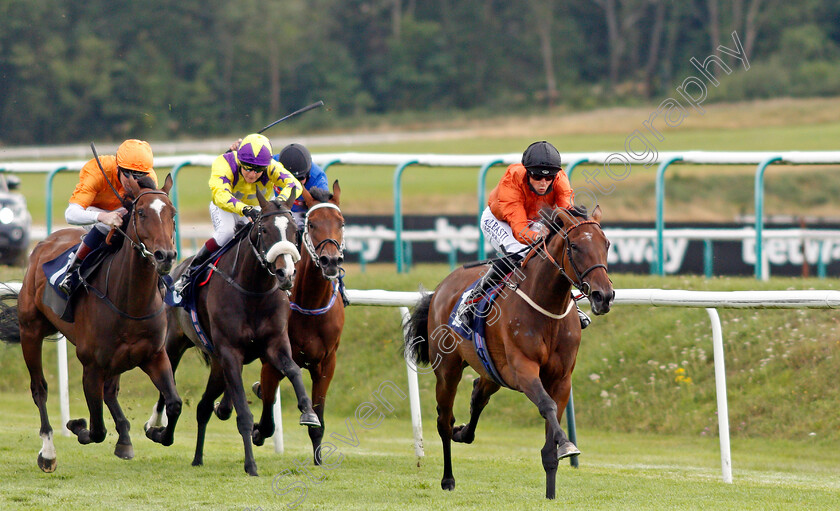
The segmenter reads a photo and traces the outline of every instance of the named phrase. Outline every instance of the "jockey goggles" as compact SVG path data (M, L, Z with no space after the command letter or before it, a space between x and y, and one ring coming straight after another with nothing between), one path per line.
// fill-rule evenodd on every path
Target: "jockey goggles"
M243 171L247 171L259 174L267 170L267 166L262 166L254 165L246 163L240 163L240 166Z

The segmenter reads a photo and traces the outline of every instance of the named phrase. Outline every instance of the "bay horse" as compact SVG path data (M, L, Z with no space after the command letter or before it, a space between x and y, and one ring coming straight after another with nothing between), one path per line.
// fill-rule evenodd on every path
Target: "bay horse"
M332 193L314 187L312 193L304 189L303 196L308 209L304 222L301 245L306 249L296 268L298 275L291 294L292 310L289 320L289 329L294 361L301 367L309 370L312 381L313 408L322 426L309 428L308 432L312 443L315 465L321 464L320 447L324 432L324 414L326 395L335 372L337 351L345 319L344 305L338 289L344 256L344 218L339 207L341 190L337 180L333 184ZM261 421L255 427L253 438L255 444L262 445L264 439L272 435L275 429L273 407L276 397L276 389L283 376L272 365L263 363L260 382L254 384L253 389L263 402ZM224 399L220 408L225 406Z
M166 351L175 369L188 347L197 346L210 362L211 370L205 390L196 410L198 430L193 466L202 466L206 427L214 410L214 401L226 391L237 414L237 428L243 439L245 455L244 470L250 475L257 476L257 468L252 449L253 417L246 400L241 374L243 365L259 358L291 381L298 400L298 407L301 412L300 424L315 427L321 426L305 388L299 366L293 361L288 332L289 302L287 291L291 289L295 278L295 264L300 256L293 242L297 229L290 210L294 196L284 203L276 200L266 201L261 194L257 194L261 209L260 217L247 227L248 233L214 261L208 283L194 289L197 318L208 342L204 343L196 332L189 312L181 307L167 307ZM153 427L163 423L161 413L165 398L161 396L146 427ZM186 259L173 272L175 279L188 267L190 259ZM233 411L229 407L225 410L216 409L217 416L225 421Z
M571 292L574 285L588 297L594 314L607 314L615 296L606 266L609 243L600 227L601 211L597 206L590 217L577 210L544 210L541 215L548 223L550 232L545 240L533 246L520 267L514 270L490 310L486 311L486 350L481 353L493 363L485 367L472 341L461 337L448 325L450 314L467 287L479 277L482 271L481 266L456 269L439 284L433 294L423 296L410 317L404 344L406 359L432 365L436 376L437 426L443 445L444 467L441 488L453 491L455 484L451 461L451 441L469 443L473 441L479 416L493 394L503 385L524 393L537 407L545 422L545 444L541 451L542 462L546 475L546 498L554 499L558 460L580 452L560 428L560 419L569 399L572 375L581 338L581 329ZM469 424L453 427L455 421L452 409L457 387L466 366L470 366L480 375L474 382L471 399Z
M134 455L129 433L130 425L117 402L120 374L139 366L150 378L164 398L169 427L149 429L146 433L151 440L168 446L173 443L175 425L181 411L182 402L176 391L172 370L164 348L166 321L163 298L159 285L159 276L168 274L175 260L174 223L175 210L168 195L172 185L172 177L168 175L162 188L155 189L150 179L124 178L127 194L122 198L127 211L121 231L123 238L121 247L76 291L75 322L62 321L43 301L47 278L40 267L78 243L85 230L71 228L58 230L39 243L32 252L17 301L15 318L12 307L3 312L1 329L9 334L3 339L8 342L20 342L31 380L31 393L40 413L42 446L38 456L38 466L45 472L53 472L57 466L53 434L46 408L47 386L42 367L42 346L44 337L60 332L76 346L76 354L83 366L83 387L90 415L90 428L84 418L70 420L66 427L76 435L80 444L101 443L106 436L102 405L104 399L114 419L119 436L114 455L130 460ZM14 299L13 295L5 294L3 300Z

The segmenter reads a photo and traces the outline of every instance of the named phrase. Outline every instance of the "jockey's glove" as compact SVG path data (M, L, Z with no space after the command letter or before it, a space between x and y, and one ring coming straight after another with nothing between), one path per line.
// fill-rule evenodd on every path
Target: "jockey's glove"
M249 218L253 221L255 221L259 218L261 210L257 207L251 206L245 206L242 211L243 215Z

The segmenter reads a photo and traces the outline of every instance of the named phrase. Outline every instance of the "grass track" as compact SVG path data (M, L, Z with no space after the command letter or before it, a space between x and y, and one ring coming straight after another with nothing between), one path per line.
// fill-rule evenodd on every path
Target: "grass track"
M363 432L356 424L358 448L336 442L342 461L317 484L310 483L300 509L562 509L575 506L581 509L836 509L840 504L840 484L836 477L840 454L824 445L800 442L774 442L753 439L733 442L734 485L721 483L717 439L695 437L609 434L581 431L581 467L576 471L563 462L558 475L558 501L544 501L543 472L539 462L542 427L502 427L491 421L482 423L475 443L469 447L455 443L453 461L457 484L453 494L438 489L442 468L439 440L428 417L426 424L426 456L418 467L411 446L410 423L388 416L377 428ZM1 449L0 472L4 473L0 509L241 509L248 508L281 509L302 496L299 490L276 494L271 489L274 480L279 491L308 477L296 465L309 464L309 442L304 430L295 425L296 414L285 414L287 453L276 456L268 444L255 450L261 477L249 478L242 469L242 452L233 420L223 423L214 418L209 425L204 467L190 467L194 437L194 408L185 407L175 445L166 449L143 438L137 421L133 421L136 459L124 462L111 454L115 437L111 433L103 444L82 447L73 438L57 437L58 469L54 474L43 474L34 465L39 443L35 408L26 396L3 394L4 421L0 426ZM331 416L332 425L351 417ZM324 476L312 467L312 477Z

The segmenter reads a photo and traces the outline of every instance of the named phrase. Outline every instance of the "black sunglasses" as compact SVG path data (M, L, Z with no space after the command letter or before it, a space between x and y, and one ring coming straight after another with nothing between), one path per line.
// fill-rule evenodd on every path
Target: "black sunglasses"
M253 165L245 163L241 163L240 165L243 171L247 171L257 173L261 173L265 171L266 170L266 166L261 166Z
M121 169L123 174L127 177L132 177L136 180L139 180L147 175L147 174L139 171L135 171L126 169Z
M555 177L556 176L539 176L531 174L530 173L530 177L536 181L553 181Z

